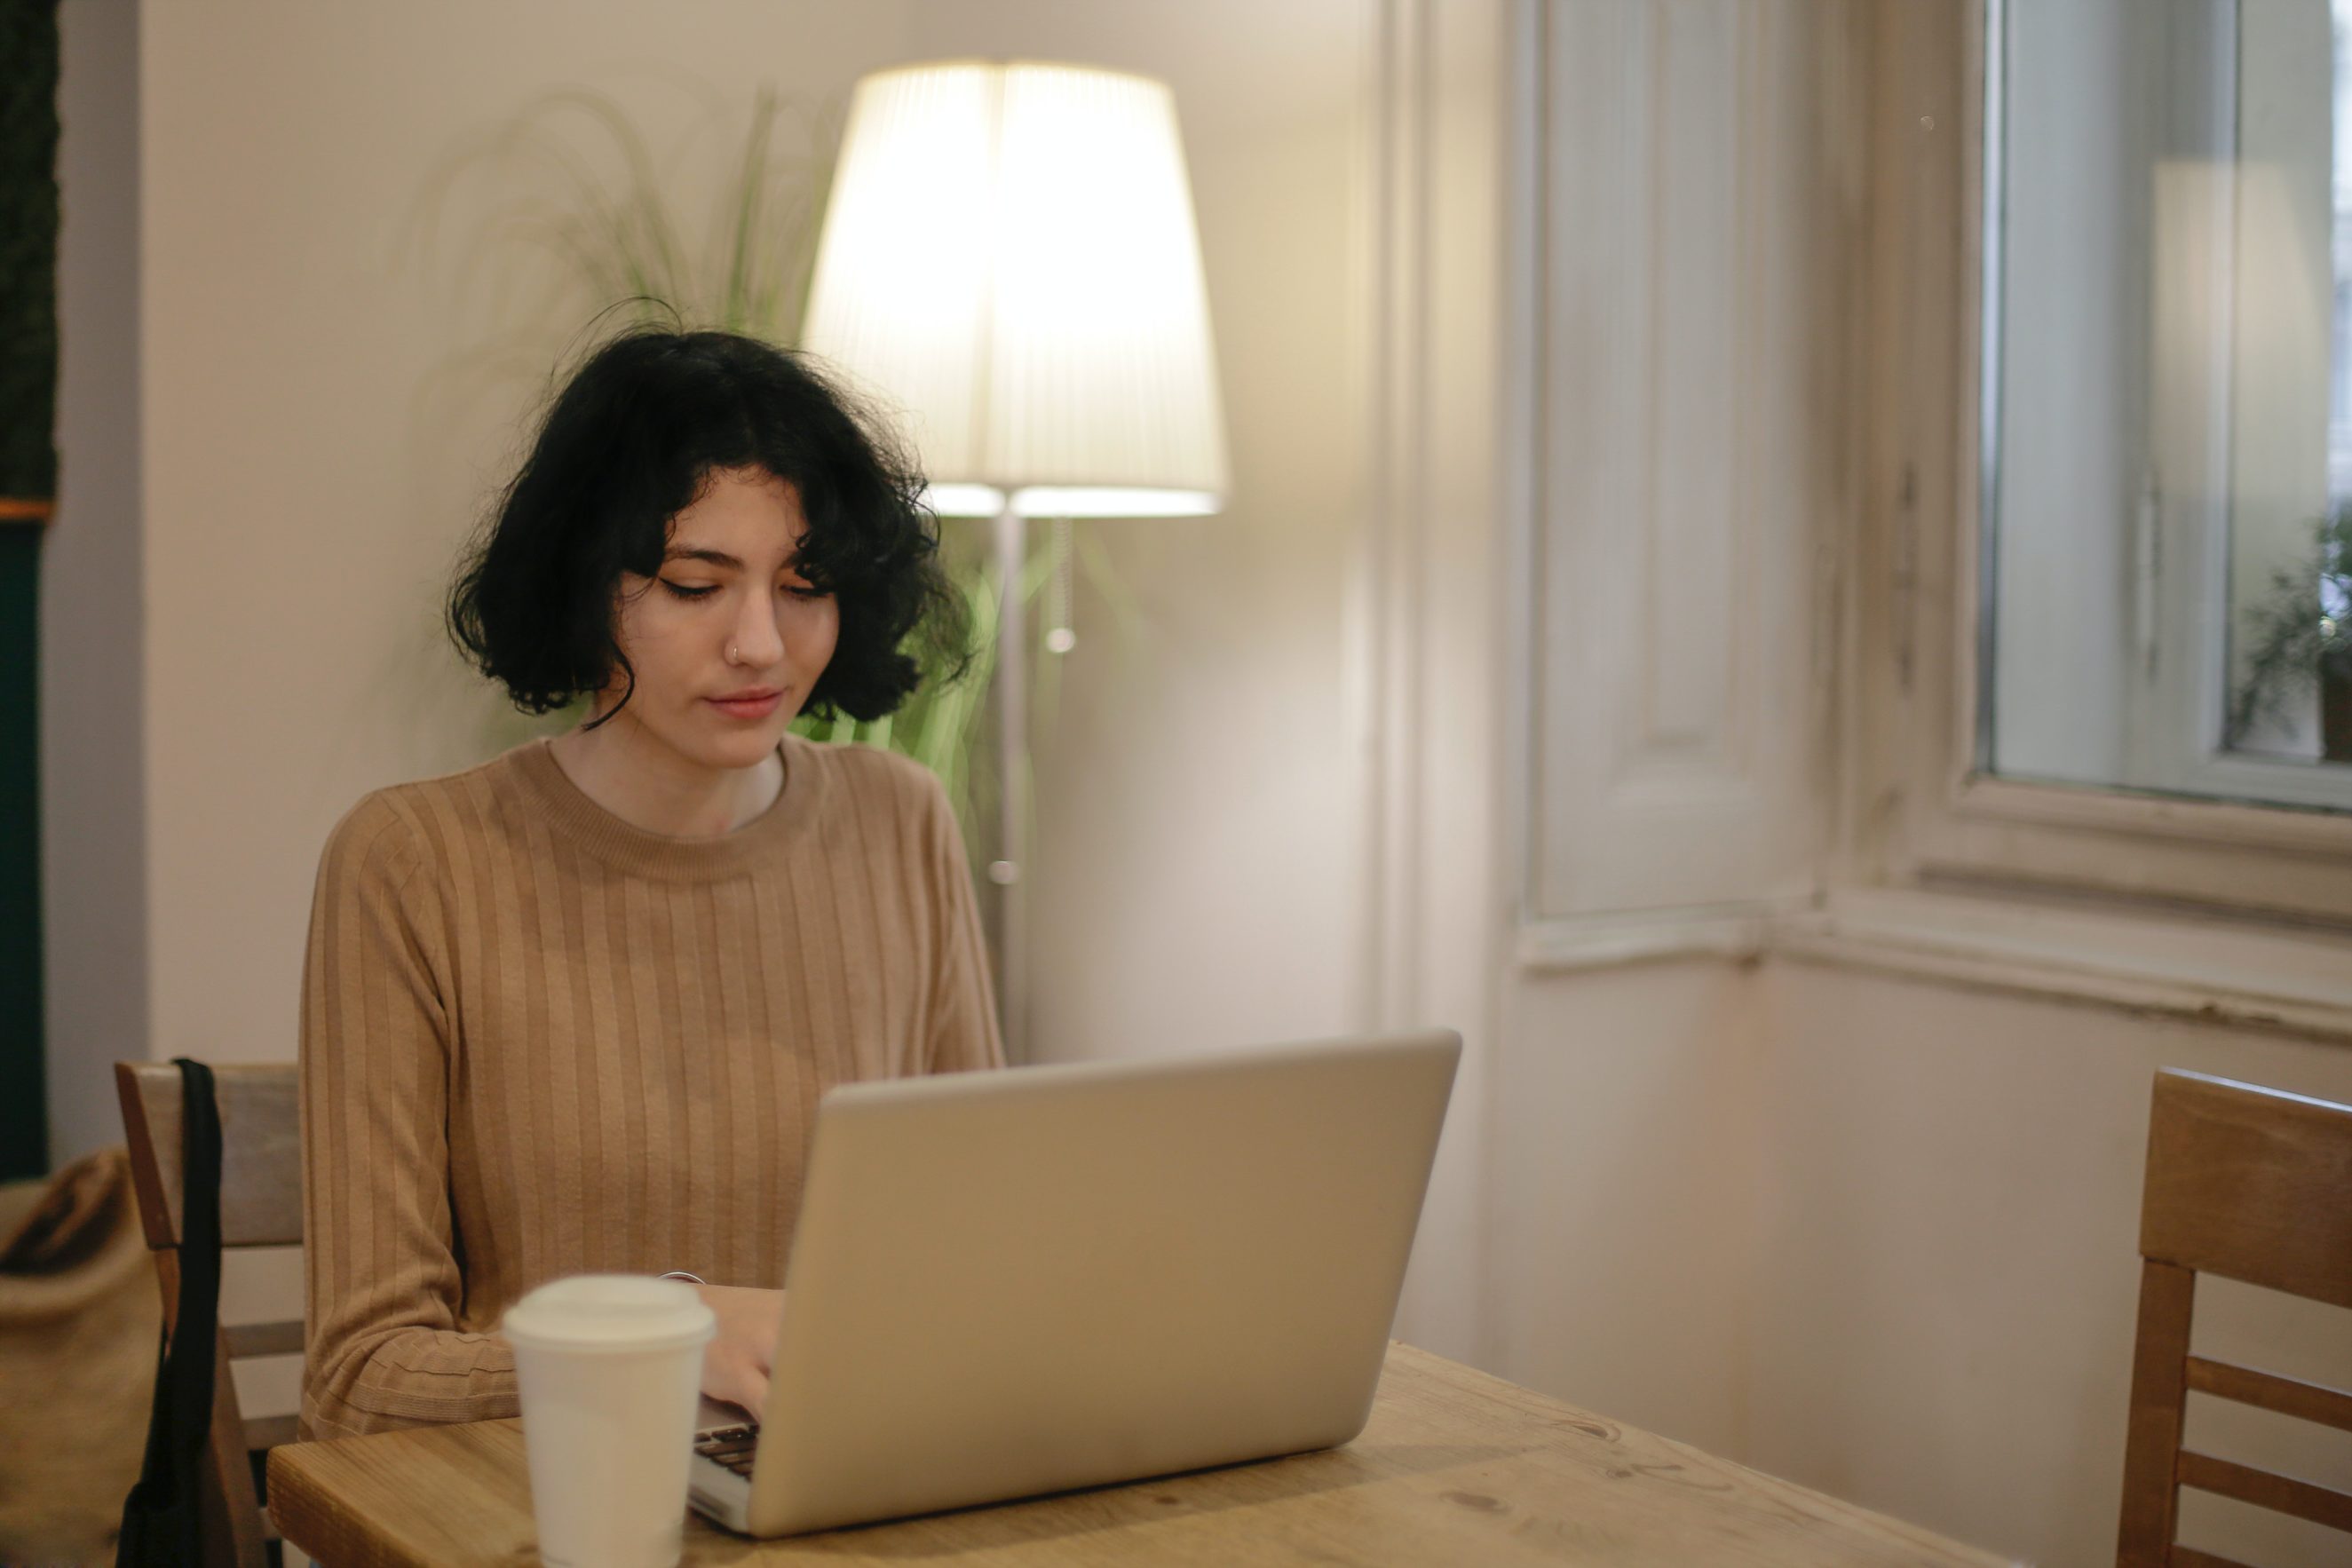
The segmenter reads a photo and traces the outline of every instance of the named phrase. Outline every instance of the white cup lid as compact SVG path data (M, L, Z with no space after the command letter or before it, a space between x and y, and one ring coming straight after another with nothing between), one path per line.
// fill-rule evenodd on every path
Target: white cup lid
M715 1317L693 1289L685 1282L625 1275L581 1275L551 1281L528 1293L507 1310L500 1324L508 1339L531 1347L591 1352L626 1352L667 1349L704 1343L715 1333Z

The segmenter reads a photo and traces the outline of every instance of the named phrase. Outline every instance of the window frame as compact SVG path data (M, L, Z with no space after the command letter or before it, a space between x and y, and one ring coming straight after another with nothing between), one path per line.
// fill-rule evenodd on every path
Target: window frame
M1889 7L1873 126L1870 322L1853 417L1864 438L1843 598L1848 660L1842 700L1847 768L1838 858L1843 879L1883 887L2078 894L2156 907L2222 910L2352 928L2352 814L2000 778L1979 769L1985 544L1981 500L1990 460L1983 383L1986 309L1984 114L1994 0L1961 7Z

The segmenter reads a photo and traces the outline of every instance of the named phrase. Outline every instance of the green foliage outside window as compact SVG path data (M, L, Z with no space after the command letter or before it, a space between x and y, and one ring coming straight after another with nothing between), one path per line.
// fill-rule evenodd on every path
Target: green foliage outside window
M2274 573L2269 590L2249 611L2239 633L2246 651L2240 680L2231 699L2228 739L2234 745L2257 721L2289 718L2289 704L2317 688L2323 757L2330 762L2352 762L2352 501L2347 500L2313 525L2313 549L2293 566Z

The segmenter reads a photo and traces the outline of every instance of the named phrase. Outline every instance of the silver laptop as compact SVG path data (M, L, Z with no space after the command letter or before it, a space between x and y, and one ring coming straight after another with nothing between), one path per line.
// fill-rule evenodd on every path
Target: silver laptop
M1368 1419L1460 1049L1457 1034L1433 1032L1160 1061L1034 1068L840 1087L821 1102L789 1270L771 1391L760 1423L718 1424L697 1434L693 1504L731 1530L762 1537L790 1534L1311 1450L1348 1442Z

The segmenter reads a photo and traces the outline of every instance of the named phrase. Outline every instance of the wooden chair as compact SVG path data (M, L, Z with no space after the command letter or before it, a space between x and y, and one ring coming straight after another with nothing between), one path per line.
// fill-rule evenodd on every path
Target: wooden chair
M222 1135L221 1231L224 1249L299 1245L303 1240L297 1071L291 1064L214 1067ZM200 1511L205 1535L205 1568L265 1568L275 1554L268 1544L278 1538L260 1505L258 1456L294 1438L296 1417L289 1415L248 1420L242 1415L231 1371L233 1361L303 1352L303 1323L292 1321L221 1327L216 1352L214 1404ZM172 1063L120 1063L114 1068L145 1237L155 1260L167 1330L176 1311L182 1209L182 1076Z
M2145 1178L2140 1248L2143 1261L2117 1568L2241 1568L2228 1560L2175 1543L2179 1490L2192 1487L2352 1532L2352 1494L2181 1448L2186 1395L2192 1390L2352 1432L2352 1394L2214 1361L2189 1352L2196 1274L2208 1272L2352 1310L2352 1107L2168 1069L2157 1075Z

